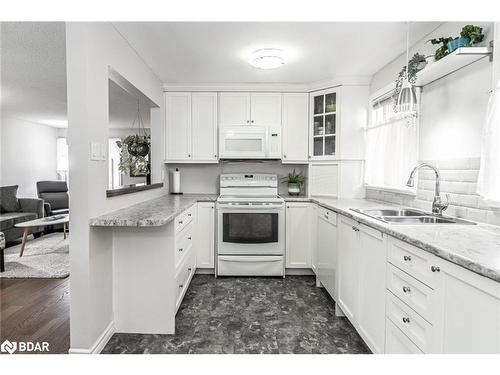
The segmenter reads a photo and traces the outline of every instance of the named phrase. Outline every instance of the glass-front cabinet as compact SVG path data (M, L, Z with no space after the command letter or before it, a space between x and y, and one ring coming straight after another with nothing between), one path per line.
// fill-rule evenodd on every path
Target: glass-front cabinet
M310 147L311 153L310 159L329 159L335 156L337 149L337 104L338 98L336 90L325 90L311 93L311 107L313 110L311 114L311 145Z

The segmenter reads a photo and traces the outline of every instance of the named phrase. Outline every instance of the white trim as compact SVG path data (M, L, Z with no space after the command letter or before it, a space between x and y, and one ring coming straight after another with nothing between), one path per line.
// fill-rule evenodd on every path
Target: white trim
M389 95L390 92L394 90L396 86L395 82L392 82L370 94L369 99L369 107L373 106L373 103L386 96Z
M377 186L365 184L365 188L368 190L375 190L392 193L409 196L413 197L417 197L416 190L414 189L407 189L401 188L401 189L389 187L381 186Z
M362 76L353 76L349 77L341 77L308 83L163 83L163 92L196 92L198 91L223 92L307 92L305 93L347 85L369 85L371 77Z
M98 338L89 349L75 348L69 348L69 354L99 354L103 349L115 332L114 322L112 321L101 334Z
M285 268L285 276L290 275L315 275L315 274L312 269L313 268Z

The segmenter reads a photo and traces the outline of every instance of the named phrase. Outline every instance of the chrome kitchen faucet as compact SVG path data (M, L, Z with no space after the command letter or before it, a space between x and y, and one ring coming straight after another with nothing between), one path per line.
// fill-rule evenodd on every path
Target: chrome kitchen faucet
M414 187L414 177L417 171L421 168L426 167L433 170L435 173L436 178L435 187L435 193L432 205L432 213L441 216L443 211L447 209L449 204L448 201L448 195L445 203L440 196L440 174L438 169L434 166L430 164L426 163L420 163L413 169L407 182L406 186L410 187Z

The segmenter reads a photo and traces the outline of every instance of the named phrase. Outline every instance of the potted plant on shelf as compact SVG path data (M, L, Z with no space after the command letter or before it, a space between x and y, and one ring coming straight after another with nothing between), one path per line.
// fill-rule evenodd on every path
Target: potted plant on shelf
M297 173L296 172L294 168L293 172L289 173L287 177L284 177L283 181L288 183L288 193L291 195L299 195L301 191L301 187L303 186L305 180L301 172Z
M452 41L454 39L451 37L443 37L439 38L435 38L430 40L431 44L436 45L443 44L435 51L434 58L435 56L435 61L437 61L444 57L449 53L448 46L448 42Z
M418 72L425 68L427 61L425 56L416 52L408 62L408 81L412 84L414 84L416 80L416 76ZM404 66L399 73L396 82L396 86L394 91L393 96L397 98L402 87L406 74L406 66Z
M444 37L431 39L430 42L434 45L438 44L442 44L435 53L435 59L436 61L442 58L456 50L458 48L462 47L473 46L477 44L482 42L484 38L483 30L481 27L473 25L467 25L462 28L459 37Z

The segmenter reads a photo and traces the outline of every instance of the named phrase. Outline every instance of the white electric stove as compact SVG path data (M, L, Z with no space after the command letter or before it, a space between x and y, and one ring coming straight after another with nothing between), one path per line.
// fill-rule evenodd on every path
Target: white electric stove
M278 177L272 174L244 173L242 174L224 174L220 176L220 195L217 201L218 219L217 275L224 276L284 276L285 264L284 258L285 250L285 207L284 200L278 196Z

